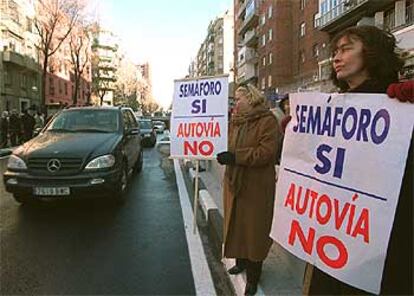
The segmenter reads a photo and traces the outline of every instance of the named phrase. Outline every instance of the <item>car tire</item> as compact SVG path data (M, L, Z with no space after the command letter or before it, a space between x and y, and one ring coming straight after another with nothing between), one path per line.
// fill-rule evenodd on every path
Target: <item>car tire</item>
M138 174L139 173L142 171L143 165L143 151L142 148L138 159L135 165L134 169L134 173Z
M128 167L126 162L125 161L121 169L122 173L118 182L117 181L117 185L111 195L114 199L116 203L122 204L125 202L126 198L126 193L128 185L128 171L127 167Z
M19 204L23 204L27 202L27 196L22 195L18 194L13 194L13 196L16 202L21 203Z

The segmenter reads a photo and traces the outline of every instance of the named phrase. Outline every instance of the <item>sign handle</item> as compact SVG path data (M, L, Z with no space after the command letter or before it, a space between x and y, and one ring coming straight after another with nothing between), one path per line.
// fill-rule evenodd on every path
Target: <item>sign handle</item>
M198 201L199 195L198 191L199 183L199 160L196 160L196 165L195 180L194 205L194 212L193 229L193 233L196 234L197 224L197 215Z

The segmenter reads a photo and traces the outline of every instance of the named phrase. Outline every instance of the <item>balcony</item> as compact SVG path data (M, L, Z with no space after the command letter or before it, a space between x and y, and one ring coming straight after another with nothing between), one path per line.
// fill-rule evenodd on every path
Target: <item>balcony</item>
M253 47L257 46L258 42L258 37L255 29L251 29L245 33L245 36L243 40L243 45L251 47Z
M388 30L389 31L394 32L400 29L410 26L414 24L414 4L410 4L412 5L406 7L405 11L405 15L400 20L396 20L396 14L395 9L393 9L384 14L384 29ZM412 38L411 35L410 38Z
M320 30L325 31L330 33L334 33L345 28L349 26L355 25L363 16L367 16L371 15L375 12L378 11L395 2L394 0L344 0L336 6L324 14L317 20L317 24Z
M3 62L13 64L23 68L29 69L30 70L36 72L40 71L40 65L33 59L27 56L22 55L18 53L10 51L4 51L3 54Z
M252 64L244 64L243 66L239 67L238 72L238 82L240 83L247 82L256 78L257 78L257 75L256 66Z
M241 5L239 8L237 15L237 18L240 18L244 12L245 12L248 0L245 0Z
M240 26L238 33L239 35L243 35L244 34L251 28L256 28L258 24L259 15L258 14L258 9L257 0L250 0L246 7L245 16L244 20Z
M256 64L258 60L258 53L252 48L247 47L244 47L239 51L239 55L238 66L241 67L245 64Z

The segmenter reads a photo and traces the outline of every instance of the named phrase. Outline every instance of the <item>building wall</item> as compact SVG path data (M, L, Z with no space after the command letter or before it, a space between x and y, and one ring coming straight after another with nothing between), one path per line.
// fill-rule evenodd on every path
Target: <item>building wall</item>
M34 12L34 1L16 0L3 0L0 4L0 87L0 111L14 109L21 111L31 106L40 104L40 69L38 64L39 58L39 53L36 44L38 37L33 26Z
M224 14L223 19L223 72L229 74L229 82L234 82L234 61L233 57L234 53L234 15L233 8L232 8Z

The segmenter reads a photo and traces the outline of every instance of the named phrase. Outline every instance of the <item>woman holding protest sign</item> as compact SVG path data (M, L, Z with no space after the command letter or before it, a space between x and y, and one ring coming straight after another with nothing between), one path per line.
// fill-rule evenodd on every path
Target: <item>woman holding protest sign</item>
M249 84L237 89L235 95L236 106L230 122L229 133L229 150L218 154L217 159L220 164L227 165L224 180L224 192L223 196L224 210L224 256L228 258L236 258L236 265L229 270L230 275L240 273L246 269L247 281L245 295L255 295L261 273L263 260L267 257L272 241L269 236L272 221L275 186L275 167L277 151L278 123L272 112L265 107L265 99L258 89Z
M387 93L391 97L395 97L400 101L414 102L413 92L414 88L414 81L398 83L398 74L404 64L396 46L396 39L392 34L371 26L360 26L349 28L335 36L332 41L333 69L331 78L341 92L356 93ZM412 138L394 221L394 225L392 230L382 279L381 294L413 294L413 199L414 167L413 152L414 146ZM364 294L364 292L339 281L308 264L305 272L304 293L312 295L321 294L341 295L346 294ZM360 176L364 178L371 178L368 176Z

